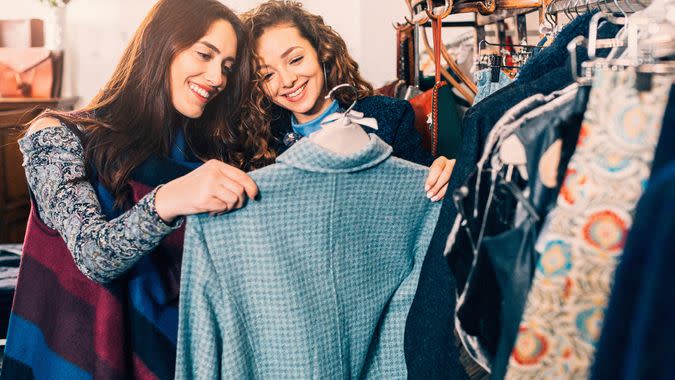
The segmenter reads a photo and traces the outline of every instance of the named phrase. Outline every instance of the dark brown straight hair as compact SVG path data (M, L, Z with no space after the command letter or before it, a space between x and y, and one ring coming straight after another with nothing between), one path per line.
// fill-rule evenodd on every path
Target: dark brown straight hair
M50 116L85 130L85 159L96 171L100 182L114 194L117 207L126 203L129 188L127 183L131 172L153 154L168 155L178 128L182 128L188 145L196 156L202 160L219 159L244 170L265 166L273 161L274 154L268 150L269 128L258 112L247 112L246 109L251 100L251 84L254 71L248 33L239 19L231 10L217 0L161 0L156 3L138 28L109 81L87 107L73 112L48 111L39 117ZM237 50L236 61L228 78L225 89L207 104L201 118L189 119L178 113L172 105L170 81L170 67L176 55L196 43L216 20L225 20L231 24L237 36Z

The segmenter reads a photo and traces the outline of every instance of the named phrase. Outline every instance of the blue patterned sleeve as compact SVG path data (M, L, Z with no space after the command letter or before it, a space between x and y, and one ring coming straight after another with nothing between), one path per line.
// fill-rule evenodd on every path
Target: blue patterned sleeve
M157 213L154 205L157 188L148 194L129 210L115 219L107 221L103 213L94 189L87 179L83 148L79 139L74 133L64 126L56 126L39 130L26 136L18 142L24 157L24 167L29 186L33 192L41 218L48 226L59 232L73 256L75 263L82 273L93 280L102 283L108 282L120 276L133 266L141 257L156 247L162 238L182 224L182 219L170 226L163 222Z

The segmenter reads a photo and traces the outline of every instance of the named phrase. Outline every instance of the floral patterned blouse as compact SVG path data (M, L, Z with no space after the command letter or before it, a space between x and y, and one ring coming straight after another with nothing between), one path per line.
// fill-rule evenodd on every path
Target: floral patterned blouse
M110 221L106 220L94 189L86 177L86 166L81 141L73 132L63 125L57 125L28 134L18 142L24 157L23 164L30 187L36 200L38 210L42 221L61 235L72 254L75 262L80 271L92 280L103 283L113 280L127 271L144 255L154 249L162 238L182 224L182 219L169 225L162 221L155 209L156 188L125 213Z

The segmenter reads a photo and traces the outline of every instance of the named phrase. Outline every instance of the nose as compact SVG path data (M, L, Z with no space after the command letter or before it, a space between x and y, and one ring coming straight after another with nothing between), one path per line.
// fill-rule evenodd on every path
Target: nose
M290 70L282 69L278 71L278 74L281 80L282 85L286 88L290 88L293 87L297 79L297 75L292 71Z
M209 84L215 87L220 87L224 84L225 78L221 64L214 60L208 67L205 77Z

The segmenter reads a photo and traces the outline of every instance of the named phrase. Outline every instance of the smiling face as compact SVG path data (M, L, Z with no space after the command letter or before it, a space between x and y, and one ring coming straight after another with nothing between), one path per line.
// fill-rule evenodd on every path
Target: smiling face
M325 91L323 68L318 59L317 52L310 42L302 36L297 28L291 25L280 25L267 28L257 41L256 51L261 61L261 73L264 79L264 87L266 95L277 105L292 112L298 122L303 123L312 120L330 105L331 101L323 98Z
M173 60L170 67L171 99L173 105L178 112L189 118L199 118L202 114L207 103L222 91L226 84L235 61L237 48L237 36L231 24L223 19L213 22L204 36L191 46L176 55Z

